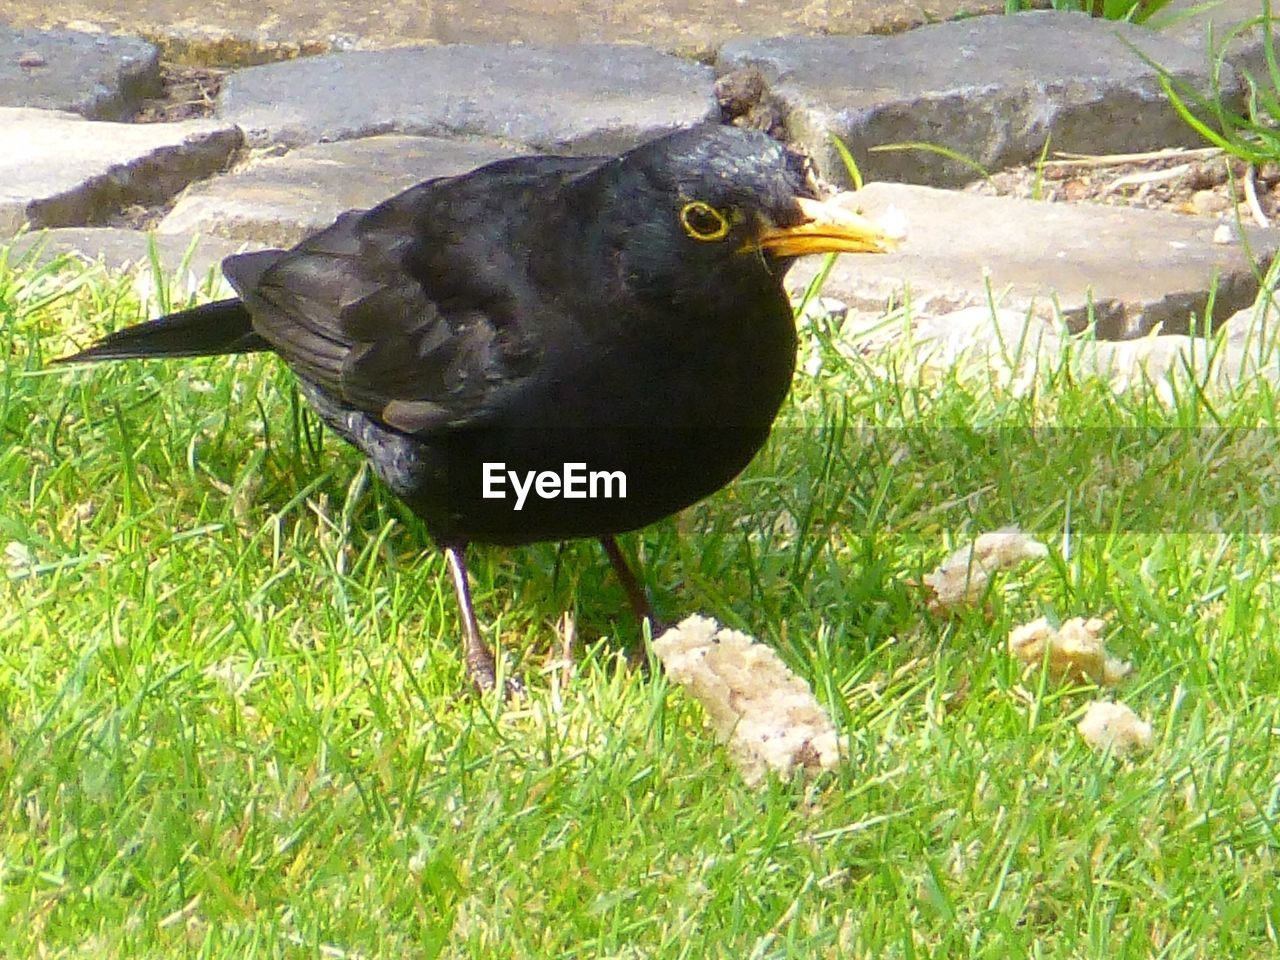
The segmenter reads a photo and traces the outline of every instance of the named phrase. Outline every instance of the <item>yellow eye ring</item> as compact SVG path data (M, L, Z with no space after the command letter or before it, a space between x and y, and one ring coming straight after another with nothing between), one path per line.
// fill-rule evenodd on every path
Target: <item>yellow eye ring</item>
M686 233L695 240L707 242L722 240L728 233L730 228L727 218L712 206L702 201L691 201L682 207L679 214L680 222Z

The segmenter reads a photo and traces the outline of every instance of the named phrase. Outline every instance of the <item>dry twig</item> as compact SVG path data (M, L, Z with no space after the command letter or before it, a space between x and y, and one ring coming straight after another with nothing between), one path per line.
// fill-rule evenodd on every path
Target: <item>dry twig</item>
M1188 160L1209 159L1221 155L1223 151L1216 147L1194 149L1170 148L1149 152L1105 155L1094 155L1063 152L1055 152L1055 159L1044 161L1043 167L1094 168L1116 166L1162 159L1184 159Z
M1258 226L1265 228L1271 227L1270 221L1262 209L1257 195L1256 172L1256 167L1251 163L1246 169L1244 177L1244 191L1247 204L1251 214Z

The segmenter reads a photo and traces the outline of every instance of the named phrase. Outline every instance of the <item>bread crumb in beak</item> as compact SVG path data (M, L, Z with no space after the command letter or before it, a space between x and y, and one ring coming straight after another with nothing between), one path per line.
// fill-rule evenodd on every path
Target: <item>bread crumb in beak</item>
M877 220L878 226L892 239L900 242L906 239L908 235L908 222L905 212L895 206L890 206Z

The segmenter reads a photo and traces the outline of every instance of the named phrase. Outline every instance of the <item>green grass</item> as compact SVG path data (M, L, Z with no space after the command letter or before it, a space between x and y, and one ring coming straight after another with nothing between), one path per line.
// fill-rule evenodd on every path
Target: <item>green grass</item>
M1144 23L1169 5L1172 0L1050 0L1049 7L1055 10L1087 13L1096 18ZM1035 3L1031 0L1006 0L1005 8L1007 13L1012 13L1043 8L1045 4Z
M1280 64L1276 52L1274 19L1270 0L1261 0L1259 14L1215 35L1210 31L1209 90L1205 94L1138 50L1138 55L1157 70L1163 88L1172 105L1186 123L1207 142L1253 165L1280 161ZM1223 94L1224 81L1233 73L1227 58L1232 45L1256 31L1261 34L1265 66L1261 76L1242 70L1240 78L1246 90L1242 104Z
M744 786L690 702L661 677L627 669L616 652L637 630L593 543L473 553L477 608L531 694L510 707L465 694L448 578L419 526L306 411L281 365L263 357L50 370L48 360L140 315L129 280L66 263L0 266L0 548L7 548L0 599L0 957L1274 957L1280 920L1280 588L1279 493L1265 453L1274 447L1278 397L1265 380L1227 389L1139 386L1120 394L1055 360L1031 378L1006 378L973 361L943 368L917 363L909 345L873 352L830 322L808 329L794 395L768 449L735 485L682 516L627 539L667 617L702 611L769 641L831 707L850 744L849 763L816 781ZM1002 650L1010 627L1035 617L1107 616L1111 648L1138 665L1119 695L1156 725L1155 749L1126 761L1089 750L1073 728L1094 691L1059 688L1013 664ZM1001 577L981 608L939 619L914 583L961 541L1017 519L1046 538L1051 558ZM553 625L568 609L584 646L563 669Z

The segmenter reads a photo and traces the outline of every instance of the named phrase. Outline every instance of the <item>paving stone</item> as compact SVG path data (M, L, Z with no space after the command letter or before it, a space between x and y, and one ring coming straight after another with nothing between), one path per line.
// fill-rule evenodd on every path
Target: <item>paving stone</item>
M822 292L861 310L909 295L914 310L932 315L995 301L999 306L1029 311L1048 319L1059 313L1074 333L1088 327L1091 309L1098 338L1120 340L1143 336L1160 326L1164 333L1190 333L1192 316L1202 316L1215 283L1214 308L1217 322L1252 303L1258 292L1258 280L1240 242L1214 243L1215 223L1165 212L1087 204L1048 203L889 183L874 183L855 194L844 194L838 199L880 219L896 208L907 220L907 240L898 252L873 257L843 256L837 262ZM1280 247L1278 231L1250 229L1248 239L1252 254L1265 265ZM788 276L788 287L803 289L820 264L817 257L801 261Z
M252 144L281 143L292 145L394 132L427 135L466 135L496 137L550 152L613 152L668 131L719 115L710 68L636 46L526 47L506 45L459 45L334 54L250 68L228 75L220 94L219 115L241 127Z
M835 2L778 3L774 0L591 0L479 0L440 0L437 36L444 42L479 42L517 40L524 42L565 43L636 41L689 56L712 56L720 43L732 37L775 35L785 33L825 33L848 34L900 32L929 22L975 12L1003 9L1002 3L958 0L934 0L928 4L859 0Z
M1280 364L1280 305L1274 285L1277 280L1273 273L1267 278L1271 288L1264 287L1253 304L1239 311L1226 320L1216 335L1232 358L1244 358L1247 364L1258 370L1271 371L1270 375L1279 379L1274 372Z
M493 140L460 140L386 135L357 140L311 145L280 156L256 160L230 174L197 184L188 190L159 225L160 232L172 234L210 233L238 240L248 240L285 247L326 226L345 210L369 207L425 179L461 173L488 162L513 155L516 151Z
M10 240L0 241L0 247L9 247L9 263L30 255L40 264L69 253L88 263L100 262L108 269L114 271L133 269L147 275L151 273L150 246L154 242L162 271L168 276L183 268L183 278L189 286L202 284L213 274L219 281L216 290L230 290L221 279L220 264L225 257L257 245L249 243L239 243L209 236L198 237L154 234L144 231L111 227L69 227L29 232Z
M76 115L62 112L0 107L0 128L5 131L6 149L0 152L0 235L12 235L24 221L48 227L101 223L127 206L157 204L169 199L188 184L224 168L243 140L239 131L229 124L210 121L135 125L88 121Z
M1280 382L1280 350L1274 336L1267 342L1235 338L1227 328L1220 339L1181 335L1150 336L1119 342L1073 338L1021 311L980 306L934 316L919 317L913 322L910 335L916 363L945 369L960 364L981 364L1006 383L1028 382L1038 369L1054 369L1066 362L1076 379L1099 378L1118 391L1176 380L1185 386L1191 379L1200 387L1212 384L1228 388L1258 376Z
M928 26L894 37L785 37L756 41L732 41L723 48L716 68L722 73L754 66L767 77L771 94L782 102L790 135L810 149L821 173L839 184L850 180L830 139L834 134L848 143L866 179L952 185L975 179L974 169L955 159L925 150L867 152L872 145L924 142L954 150L990 170L1036 160L1049 137L1054 150L1115 153L1201 143L1168 103L1154 70L1126 44L1132 42L1182 80L1207 90L1205 58L1179 43L1138 27L1075 14L1049 11L975 18ZM1240 86L1228 67L1225 94L1236 97Z
M1178 40L1197 52L1206 63L1225 54L1224 59L1240 73L1250 75L1269 87L1265 47L1265 32L1261 24L1262 0L1216 0L1212 4L1200 0L1174 0L1149 24L1171 39ZM1280 12L1280 3L1273 8Z
M144 98L158 95L162 88L158 52L154 46L134 37L107 36L71 31L10 30L0 27L0 106L41 108L70 111L95 119L120 119L130 114Z
M193 295L203 300L235 295L219 267L226 256L257 246L212 237L164 236L137 230L109 227L73 227L29 232L9 241L0 241L0 248L9 246L8 259L11 264L21 257L32 257L38 263L48 262L56 257L69 254L87 263L101 263L106 270L131 274L144 316L160 316L164 300L157 295L157 284L150 260L150 247L154 243L162 275L168 287L169 302L184 302Z
M782 33L886 33L960 15L1002 9L1002 0L833 0L780 3L775 0L380 0L375 5L362 0L274 0L266 5L219 0L0 0L0 20L24 27L57 25L72 22L95 25L108 32L141 33L161 45L167 58L208 65L245 65L343 49L375 49L430 42L514 42L548 44L636 42L686 55L708 56L724 39L736 36L767 36Z

